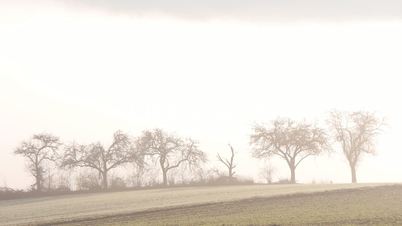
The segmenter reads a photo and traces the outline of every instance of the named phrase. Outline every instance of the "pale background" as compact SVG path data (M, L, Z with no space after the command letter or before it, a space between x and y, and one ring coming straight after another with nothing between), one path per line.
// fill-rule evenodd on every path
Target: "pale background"
M45 1L0 0L0 184L18 188L27 188L32 182L23 160L11 154L18 144L35 133L48 132L61 137L64 142L76 141L85 143L100 141L109 144L114 131L120 129L136 136L144 129L157 127L199 140L202 148L208 154L212 164L216 164L215 152L226 153L229 141L238 152L238 174L258 178L259 167L264 163L251 158L249 136L255 123L269 121L281 116L303 119L323 125L330 110L369 110L386 119L387 125L378 140L378 155L365 157L358 170L358 181L363 182L402 182L400 137L402 126L400 101L401 91L399 77L402 71L402 3L398 1L301 1L227 1L168 1L89 1ZM298 182L350 182L349 167L336 147L334 152L304 161L297 170ZM276 179L287 177L290 172L284 162L274 161L277 172Z

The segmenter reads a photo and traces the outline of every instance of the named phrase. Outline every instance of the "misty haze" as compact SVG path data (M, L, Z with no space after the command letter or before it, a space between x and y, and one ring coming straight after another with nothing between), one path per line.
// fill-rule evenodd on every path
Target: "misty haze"
M249 0L162 1L128 0L0 0L0 225L402 225L402 154L399 143L402 132L402 108L397 104L402 93L399 78L402 74L402 2L398 0L299 0Z

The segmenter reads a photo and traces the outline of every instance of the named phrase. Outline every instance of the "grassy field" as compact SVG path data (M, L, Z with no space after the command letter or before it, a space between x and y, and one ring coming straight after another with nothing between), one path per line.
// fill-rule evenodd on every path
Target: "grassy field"
M197 187L175 188L75 195L14 200L0 201L0 225L52 224L65 222L69 224L75 223L79 225L91 224L96 225L105 224L120 225L124 224L129 225L164 225L168 224L179 225L191 224L196 225L210 224L212 225L225 223L234 224L243 224L251 222L256 224L279 223L293 224L306 223L321 223L338 222L343 218L348 222L356 222L360 219L372 222L378 222L385 218L391 223L395 222L400 223L402 210L402 190L399 186L387 187L381 187L377 184L360 184L356 185L344 184L337 185L274 185L270 186L260 185L209 187ZM324 191L335 191L325 193L311 194ZM340 189L361 189L359 190L338 190Z
M265 198L255 198L237 201L225 202L212 204L196 205L189 207L167 208L159 210L142 212L129 215L106 218L97 220L78 222L72 225L82 226L85 225L121 225L125 226L132 225L402 225L402 186L385 186L387 187L366 188L332 191L307 194L299 194Z

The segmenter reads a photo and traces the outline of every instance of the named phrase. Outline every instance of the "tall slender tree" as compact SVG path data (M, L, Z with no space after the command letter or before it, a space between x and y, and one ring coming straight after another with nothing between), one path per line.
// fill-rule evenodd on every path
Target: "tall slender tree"
M291 183L296 183L296 169L302 161L311 156L319 154L327 148L327 139L324 130L306 122L297 122L290 119L278 119L273 121L271 125L267 127L262 125L255 125L253 134L251 136L251 144L253 147L253 156L257 158L268 158L272 156L277 156L285 160L289 167L291 174L290 179Z
M384 125L383 120L377 118L374 113L359 111L350 113L346 112L342 113L334 110L330 115L328 122L335 139L340 145L350 167L351 173L351 179L352 183L357 183L356 169L359 162L364 154L376 154L375 139L381 131L381 127Z
M228 158L223 159L219 153L217 153L217 157L218 161L225 165L228 171L228 175L229 179L233 179L236 172L233 170L237 167L236 166L234 162L235 152L233 147L230 143L228 146L229 146L231 152L231 156L228 160Z
M47 162L53 162L57 160L58 155L57 151L61 144L60 139L57 137L50 134L43 133L34 135L29 141L22 142L20 146L16 148L14 152L16 155L20 155L26 158L28 164L28 168L30 172L35 179L35 183L34 186L36 191L42 191L43 187L43 182L46 171L44 164Z

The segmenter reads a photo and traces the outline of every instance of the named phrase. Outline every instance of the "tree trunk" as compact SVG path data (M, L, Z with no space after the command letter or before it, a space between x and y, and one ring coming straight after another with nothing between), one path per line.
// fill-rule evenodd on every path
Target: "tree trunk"
M162 168L163 178L163 185L166 186L168 185L167 172L167 170L163 169Z
M357 183L356 173L356 169L355 165L350 165L351 171L352 183Z
M108 182L107 171L103 171L105 172L102 172L102 189L105 190L108 188Z
M37 172L37 174L35 178L36 180L36 191L39 192L42 190L41 180L41 176L40 172Z
M42 169L37 162L36 164L35 162L35 177L36 185L35 183L36 187L36 192L40 192L42 189L42 182L41 184L43 176L42 173Z
M168 184L167 171L168 173L168 167L165 166L165 158L164 156L159 159L160 165L162 171L163 177L163 186L167 186Z
M291 175L291 179L290 180L291 184L295 184L296 182L296 167L294 166L290 166Z

